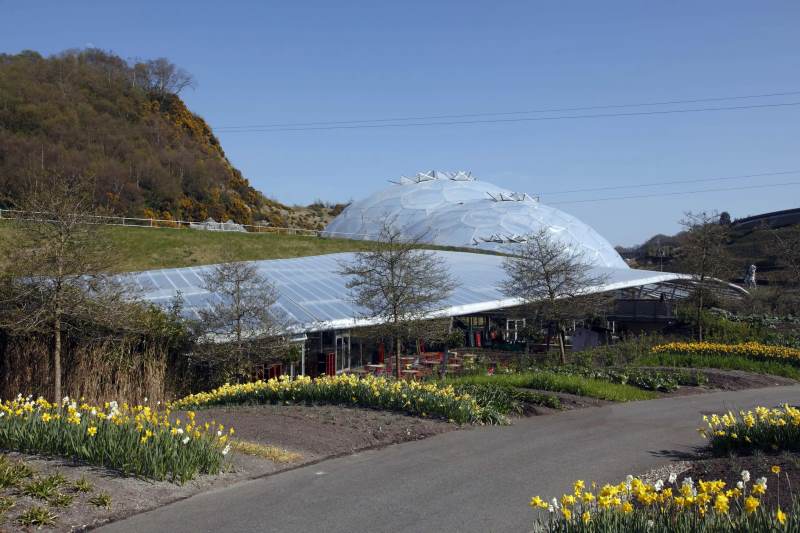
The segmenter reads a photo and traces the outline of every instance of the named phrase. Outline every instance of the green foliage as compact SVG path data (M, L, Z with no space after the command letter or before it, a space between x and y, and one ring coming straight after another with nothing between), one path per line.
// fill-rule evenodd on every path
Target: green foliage
M57 507L64 508L68 507L73 504L74 499L74 495L67 494L63 493L57 493L47 500L52 506Z
M573 366L557 367L547 368L549 372L565 375L577 375L585 377L609 381L614 383L629 384L641 389L646 390L665 392L671 392L675 390L681 385L697 386L708 382L707 378L701 372L681 370L667 370L640 368L604 369L595 369Z
M24 479L32 477L34 473L33 469L21 461L11 461L4 456L0 456L0 488L18 487Z
M23 526L49 526L54 524L56 519L56 515L46 508L41 506L33 506L18 516L16 521Z
M34 479L23 486L21 491L24 495L43 500L49 500L57 495L58 489L61 485L61 479L57 478L54 476L49 476L47 477Z
M800 370L796 365L786 361L778 361L756 360L740 356L728 355L703 355L689 354L660 353L656 354L646 354L639 357L635 363L646 366L660 366L702 368L710 368L736 370L780 376L800 380Z
M101 492L88 500L92 505L106 509L110 508L112 501L111 496L107 493Z
M198 220L209 218L247 223L263 217L258 213L267 207L283 207L264 198L228 161L218 141L203 119L189 111L176 94L154 93L140 70L141 64L133 65L114 55L95 48L43 58L35 53L0 54L0 188L10 196L12 206L20 186L29 175L35 157L36 167L52 172L93 176L96 181L97 201L112 211L133 216L151 215Z
M626 401L651 399L656 397L655 393L639 389L635 387L601 380L572 375L564 375L546 371L536 371L513 374L465 376L453 379L452 383L463 384L498 384L504 386L536 389L557 392L561 392L613 401Z
M528 390L524 390L498 384L490 384L456 383L454 387L458 394L468 394L482 406L495 410L500 413L506 415L512 414L517 415L522 414L525 409L525 404L534 405L539 405L556 409L561 407L560 400L555 396Z
M12 497L0 497L0 517L6 512L15 506L16 503Z
M84 477L81 477L73 483L73 489L77 492L90 492L94 490L94 486L89 480Z

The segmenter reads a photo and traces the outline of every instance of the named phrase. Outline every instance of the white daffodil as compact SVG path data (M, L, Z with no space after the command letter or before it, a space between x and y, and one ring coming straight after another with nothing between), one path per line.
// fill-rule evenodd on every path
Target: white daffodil
M741 478L744 483L748 483L749 482L751 478L750 474L748 470L743 470L741 473Z
M188 443L191 437L187 436L182 439L182 442L184 445Z
M673 472L671 472L668 478L668 482L671 484L675 484L677 480L677 473Z

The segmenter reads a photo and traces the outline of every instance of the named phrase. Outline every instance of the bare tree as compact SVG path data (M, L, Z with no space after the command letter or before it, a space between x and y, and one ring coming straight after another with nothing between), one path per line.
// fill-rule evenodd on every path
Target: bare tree
M210 308L200 311L200 320L194 325L198 340L195 356L200 358L203 363L220 370L229 378L239 379L248 377L253 365L275 359L278 352L285 348L285 325L273 307L277 299L277 293L271 282L261 275L253 264L244 262L227 262L215 266L203 276L204 288L218 296L218 300Z
M680 222L685 229L680 237L678 266L688 273L693 274L697 280L694 296L698 340L703 340L703 306L709 295L709 282L719 278L724 278L730 274L730 257L727 250L727 245L730 238L730 226L720 223L720 216L715 212L710 213L704 212L687 212Z
M132 68L133 84L142 83L162 101L168 94L177 95L186 88L193 88L196 84L192 75L185 70L175 65L165 58L159 58L157 59L137 64Z
M368 316L380 324L378 328L394 341L395 363L395 376L400 377L400 357L404 340L419 329L421 322L432 314L455 288L457 284L450 275L445 261L433 252L420 249L420 239L407 239L392 221L385 221L377 239L367 251L357 253L353 261L341 266L340 273L350 278L346 286L352 291L354 303L368 310Z
M4 243L6 257L0 294L0 325L11 331L48 334L52 339L54 399L59 403L62 396L62 355L64 334L76 319L108 323L116 317L116 310L125 295L124 287L116 284L107 275L115 260L107 241L92 217L98 213L94 204L91 183L78 176L54 176L32 180L17 203L19 210L13 225L13 240Z
M517 253L504 259L503 267L507 275L500 288L505 295L521 299L525 304L538 308L553 324L558 339L561 364L566 364L564 325L566 319L590 313L604 303L608 298L598 296L591 290L602 285L608 280L605 275L596 273L580 251L566 248L563 243L554 238L548 228L543 228L537 232L526 236L524 243L520 245Z
M800 226L794 226L783 231L771 230L779 261L786 269L789 285L793 287L800 287Z

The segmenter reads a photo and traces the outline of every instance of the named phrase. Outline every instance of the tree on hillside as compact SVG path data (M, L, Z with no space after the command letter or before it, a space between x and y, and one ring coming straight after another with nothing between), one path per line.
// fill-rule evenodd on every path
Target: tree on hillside
M144 62L136 63L130 70L130 77L132 85L142 87L162 101L169 95L179 95L185 88L195 88L196 82L190 73L174 64L164 57Z
M566 364L564 323L567 319L583 317L592 314L606 304L607 297L600 294L592 294L590 289L604 284L608 278L604 275L596 273L580 251L566 248L563 243L553 237L548 228L543 228L537 232L527 235L524 243L520 245L514 256L507 257L502 265L507 275L500 288L506 296L519 299L525 304L532 307L549 320L555 330L558 341L561 364Z
M395 360L394 365L396 376L400 378L400 357L404 341L420 333L425 318L438 309L442 303L456 287L456 283L449 273L446 262L435 253L420 249L420 238L406 238L391 220L384 222L377 239L367 251L357 253L352 261L341 266L340 273L349 278L347 286L352 292L353 302L369 311L367 316L380 324L374 328L393 340Z
M277 300L277 293L271 282L261 275L253 264L244 262L227 262L215 266L203 276L204 288L220 297L211 307L200 311L200 319L195 325L195 333L198 339L194 357L202 364L210 368L228 380L248 379L252 375L253 365L262 364L274 359L286 349L285 325L273 307Z
M703 325L703 307L709 296L709 282L729 276L731 272L730 257L727 250L727 245L730 238L730 226L719 223L720 217L717 213L697 212L699 213L687 212L680 222L685 230L680 236L679 253L679 266L686 272L694 275L696 281L694 294L695 314L698 340L702 341L704 332Z
M779 260L786 270L788 274L788 284L794 288L800 288L800 225L796 225L781 232L777 230L771 230L772 237L774 242Z
M113 263L114 257L93 216L98 214L93 198L91 182L79 176L50 176L30 180L17 204L22 211L16 213L13 229L13 240L4 243L5 262L0 290L0 326L11 331L43 334L52 338L53 390L55 400L60 402L62 395L62 371L63 338L73 323L82 321L108 324L120 318L118 311L125 294L124 287L112 282L107 274Z

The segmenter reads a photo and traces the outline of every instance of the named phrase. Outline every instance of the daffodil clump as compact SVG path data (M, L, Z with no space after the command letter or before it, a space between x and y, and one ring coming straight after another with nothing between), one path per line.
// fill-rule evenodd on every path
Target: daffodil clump
M651 353L657 354L668 353L673 353L693 355L722 356L740 356L753 359L790 361L800 363L800 349L781 346L767 345L756 342L748 342L737 344L730 344L707 342L672 342L658 345L651 348Z
M529 505L539 512L535 527L537 531L558 532L651 532L655 533L680 532L752 532L799 531L800 523L797 518L800 505L793 499L784 511L779 505L771 510L761 503L767 491L767 477L752 480L748 471L742 471L738 482L733 487L720 480L694 482L689 476L678 483L678 475L672 473L667 479L649 483L632 476L619 484L599 486L593 482L589 487L583 480L575 481L572 492L548 501L534 495ZM780 469L773 466L773 473L779 475Z
M172 403L173 409L184 409L204 406L221 405L295 403L328 404L347 405L408 413L417 416L440 418L459 423L494 423L504 420L503 416L489 407L482 407L470 395L457 393L453 387L424 382L397 380L381 377L368 376L363 378L353 375L312 377L300 376L293 379L285 376L275 379L233 385L227 384L211 391L194 394Z
M707 426L698 429L702 436L708 438L712 449L717 455L726 455L732 452L749 452L755 450L770 451L800 451L800 410L787 404L779 408L757 407L753 410L741 411L737 413L729 412L721 415L715 414L702 417Z
M157 480L169 480L183 483L200 474L216 474L220 472L229 449L227 441L232 430L225 431L225 427L196 423L194 412L187 413L184 420L173 417L168 409L157 410L145 405L132 406L108 401L102 407L76 403L65 396L60 407L41 398L19 397L10 401L0 401L0 449L65 457L91 464L116 469L127 475L135 475Z

